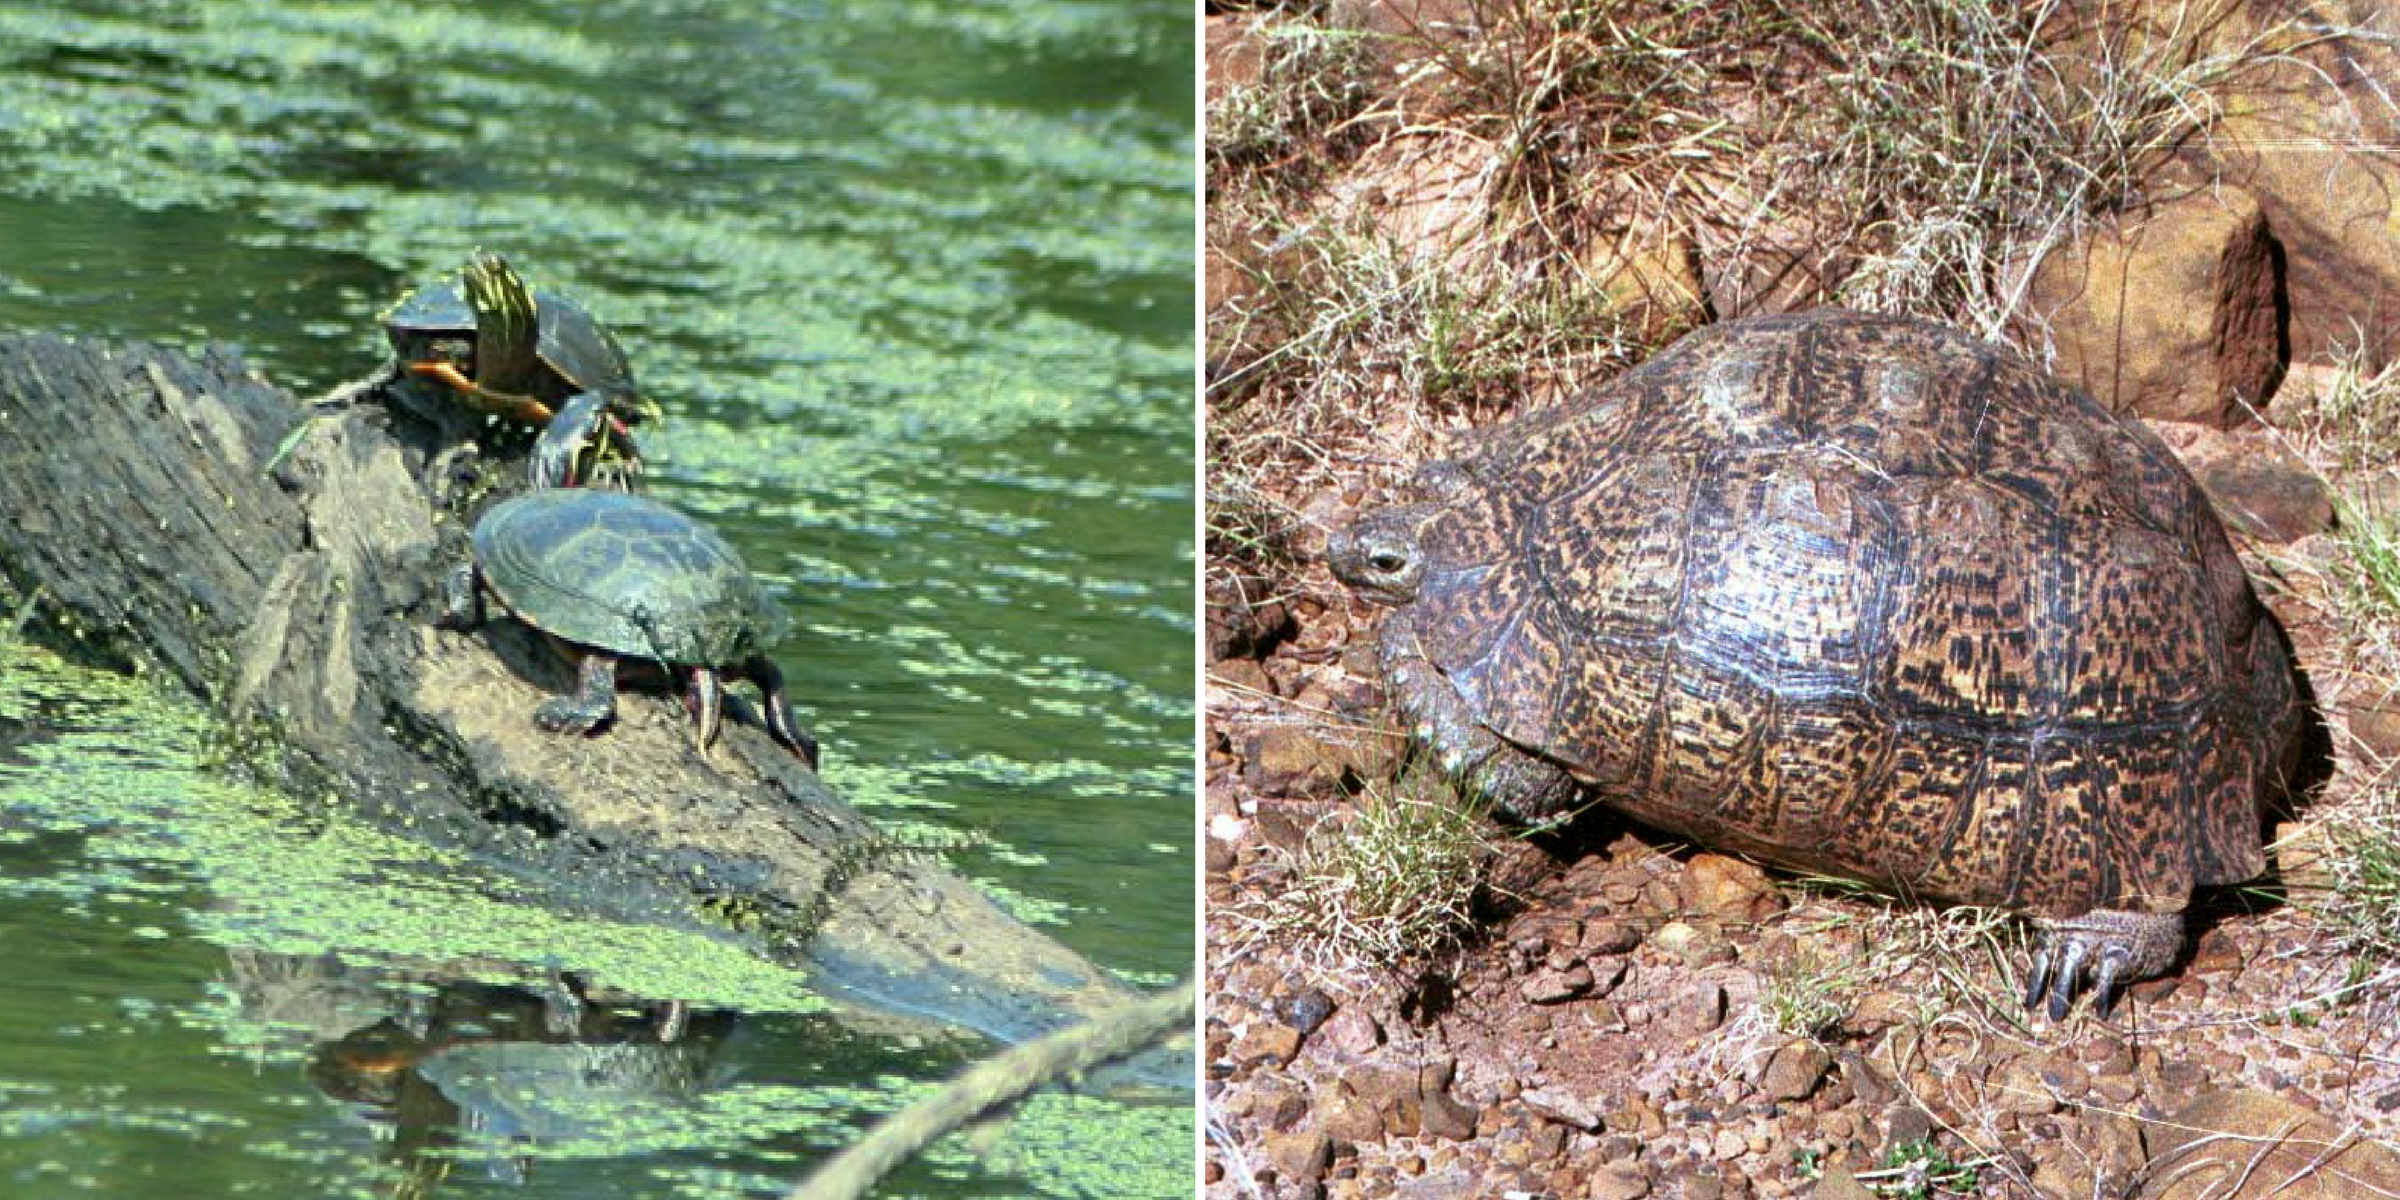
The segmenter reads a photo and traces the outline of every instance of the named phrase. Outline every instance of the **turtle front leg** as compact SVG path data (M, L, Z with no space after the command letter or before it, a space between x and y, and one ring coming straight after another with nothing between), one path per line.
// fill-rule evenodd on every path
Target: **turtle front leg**
M784 680L779 668L763 655L754 655L742 665L742 673L760 688L763 698L762 709L763 719L771 736L801 758L813 773L820 767L819 743L812 733L796 724L790 712Z
M2094 1014L2105 1018L2121 985L2165 972L2182 944L2183 914L2096 909L2072 919L2036 921L2039 939L2027 977L2026 1007L2035 1008L2048 996L2047 1013L2052 1021L2065 1020L2075 996L2089 978Z
M481 626L486 619L479 568L472 561L458 565L445 574L443 582L443 608L435 620L436 627L451 630L469 630Z
M616 656L597 651L586 651L578 666L578 687L574 693L551 697L537 706L534 716L539 727L554 733L588 733L611 719L614 713Z
M627 425L604 406L609 402L597 392L581 392L572 397L559 408L535 443L529 462L529 486L536 488L579 486L613 486L630 492L641 469L640 452Z

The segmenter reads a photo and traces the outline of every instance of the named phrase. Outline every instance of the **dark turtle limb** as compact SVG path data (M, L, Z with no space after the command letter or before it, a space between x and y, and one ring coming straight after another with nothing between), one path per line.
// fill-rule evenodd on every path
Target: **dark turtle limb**
M469 630L481 626L486 618L482 584L478 568L471 562L460 564L445 574L442 587L444 604L435 621L436 627L453 630Z
M608 486L630 491L642 468L639 450L626 423L610 407L608 398L589 391L574 395L559 408L535 443L529 463L529 486L536 488L583 486Z
M493 394L529 388L542 370L538 355L539 326L535 296L520 276L498 254L478 250L461 274L461 284L476 319L475 381Z
M578 686L574 693L550 697L535 708L535 722L549 732L587 733L612 719L615 706L617 661L614 655L598 651L586 650L578 666Z
M723 698L722 682L716 670L700 665L689 670L685 699L686 707L695 720L699 747L704 755L714 742L720 726Z
M2026 1007L2033 1008L2048 996L2047 1012L2051 1020L2064 1020L2075 997L2089 979L2094 1016L2106 1017L2121 985L2162 973L2170 966L2182 942L2182 914L2097 909L2071 919L2038 921L2039 940L2027 977Z
M771 737L801 758L813 772L819 765L819 746L813 735L797 726L791 717L780 671L762 656L755 656L737 668L739 676L748 678L759 686L763 695L762 720ZM696 721L699 746L704 754L713 743L720 727L723 704L723 685L719 671L703 667L690 669L684 702Z
M818 770L820 761L819 744L813 734L797 725L790 712L784 680L779 668L764 655L754 655L741 665L742 674L760 688L763 697L762 718L770 735L801 758L812 771Z

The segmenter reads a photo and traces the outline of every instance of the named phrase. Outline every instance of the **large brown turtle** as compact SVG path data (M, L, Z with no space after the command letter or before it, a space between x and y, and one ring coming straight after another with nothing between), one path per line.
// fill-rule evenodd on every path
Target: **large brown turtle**
M1491 431L1465 457L1420 471L1412 503L1371 512L1329 546L1333 571L1362 596L1395 606L1381 627L1382 668L1418 739L1472 791L1523 818L1546 818L1598 799L1672 833L1797 869L1854 877L1927 899L2006 906L2034 914L2042 930L2026 993L2060 1019L2088 979L2100 1012L2120 985L2170 965L2193 888L2244 880L2262 871L2261 802L2292 765L2301 715L2285 638L2257 600L2206 498L2160 440L2005 350L1928 321L1820 309L1711 325L1580 400Z

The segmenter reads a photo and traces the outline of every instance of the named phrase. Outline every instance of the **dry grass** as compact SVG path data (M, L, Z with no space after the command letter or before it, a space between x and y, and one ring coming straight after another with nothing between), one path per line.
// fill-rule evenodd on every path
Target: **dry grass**
M1778 303L1823 301L1942 317L1997 337L2033 327L2020 309L2031 266L2096 215L2138 200L2145 171L2216 119L2210 88L2261 55L2264 38L2233 45L2210 37L2232 0L2194 0L2152 27L2079 27L2066 0L1736 0L1472 0L1456 6L1387 7L1370 23L1355 4L1265 17L1248 27L1258 66L1254 83L1220 90L1207 112L1214 267L1250 276L1210 317L1210 552L1277 572L1297 570L1298 497L1397 478L1388 421L1430 430L1497 418L1523 400L1602 380L1704 318L1701 288L1721 316L1745 310L1784 266L1811 283ZM1349 164L1382 151L1384 161L1439 159L1460 172L1453 238L1429 242L1332 179ZM1610 250L1622 244L1649 256L1631 283Z
M1272 946L1321 980L1335 983L1382 978L1401 965L1424 962L1452 949L1473 923L1473 910L1495 851L1486 823L1473 807L1460 804L1445 788L1413 774L1388 788L1365 792L1348 822L1327 821L1312 829L1296 852L1285 855L1274 886L1237 903L1230 911L1238 952L1253 943Z

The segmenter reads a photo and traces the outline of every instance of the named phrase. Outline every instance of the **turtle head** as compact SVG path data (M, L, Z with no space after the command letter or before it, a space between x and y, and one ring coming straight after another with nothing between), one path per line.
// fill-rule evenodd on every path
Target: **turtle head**
M1327 559L1335 576L1364 599L1395 606L1414 601L1426 575L1426 556L1423 544L1423 529L1438 513L1432 505L1405 505L1374 510L1329 540Z

